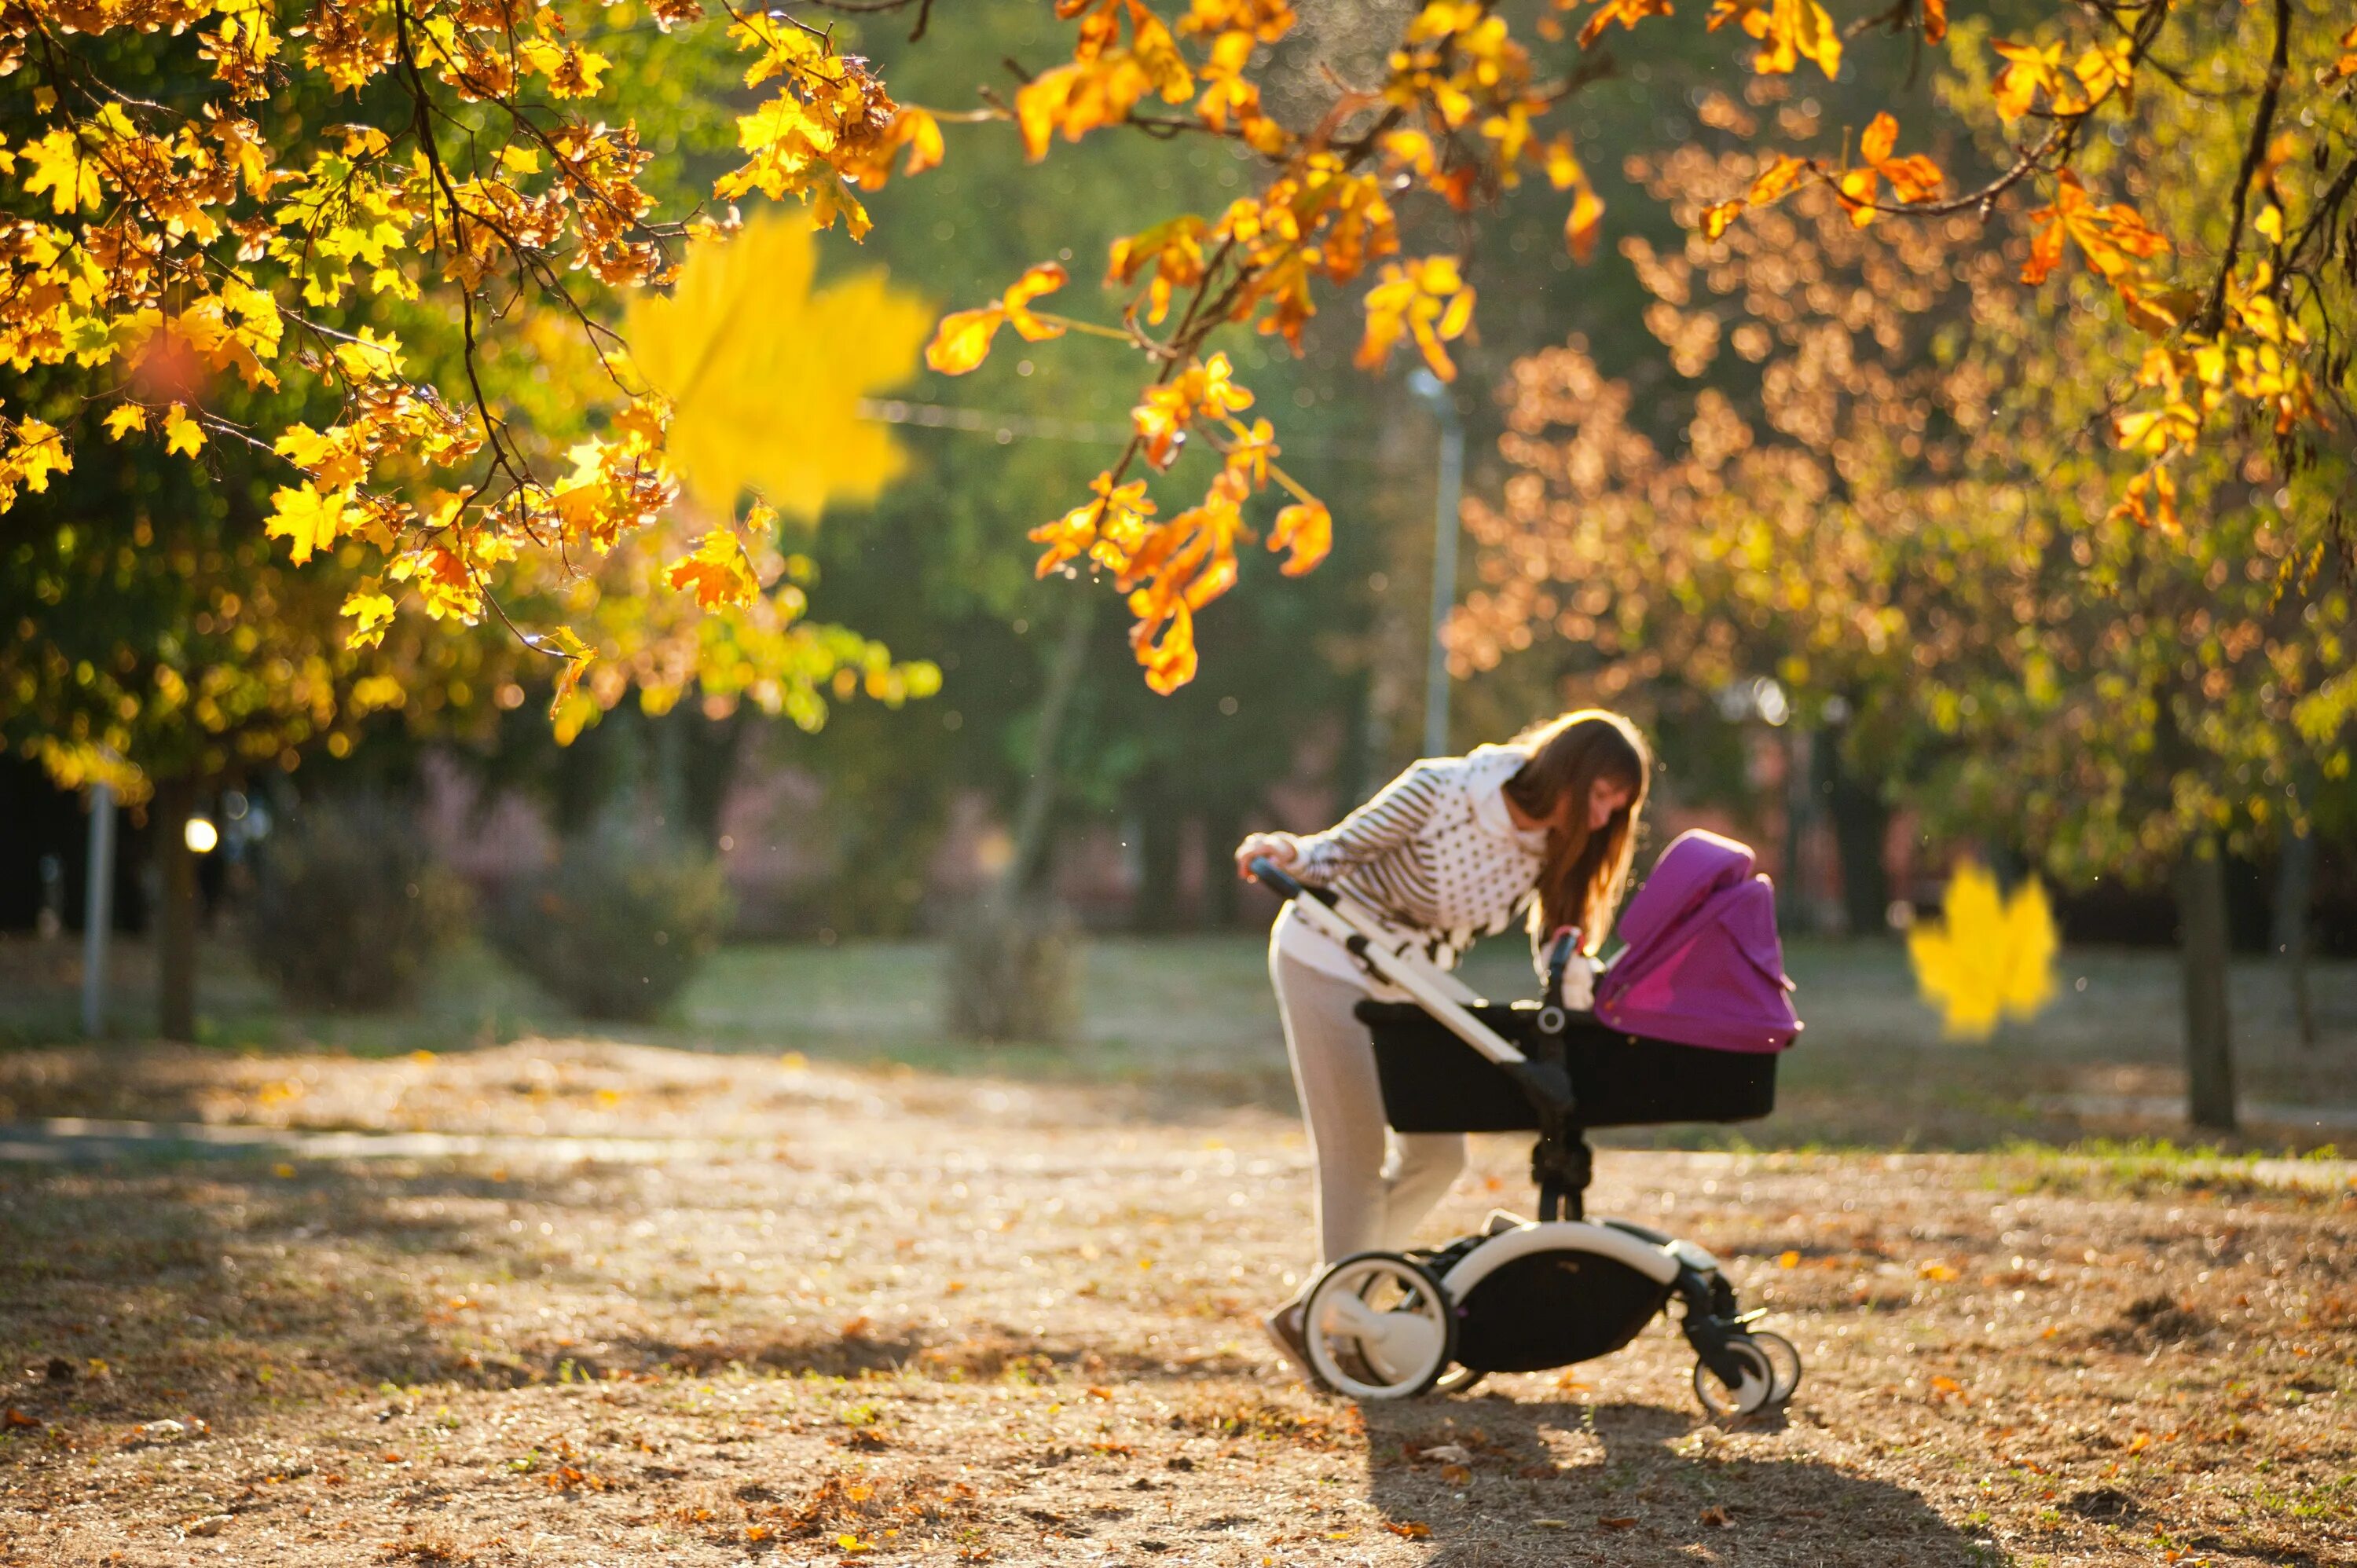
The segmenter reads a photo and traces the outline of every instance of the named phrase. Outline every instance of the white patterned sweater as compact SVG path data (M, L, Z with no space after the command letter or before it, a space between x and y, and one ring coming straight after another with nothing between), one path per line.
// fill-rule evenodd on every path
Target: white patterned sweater
M1517 828L1508 811L1501 789L1529 759L1522 748L1492 745L1462 757L1419 760L1333 829L1295 840L1300 857L1292 871L1300 881L1341 891L1382 916L1390 936L1383 944L1395 953L1415 950L1443 968L1452 968L1476 938L1503 932L1526 909L1544 864L1546 830ZM1318 971L1384 993L1346 950L1295 917L1288 905L1275 929L1276 950Z

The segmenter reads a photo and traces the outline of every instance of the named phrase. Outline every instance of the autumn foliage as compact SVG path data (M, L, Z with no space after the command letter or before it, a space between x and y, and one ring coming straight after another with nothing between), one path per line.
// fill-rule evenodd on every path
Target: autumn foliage
M698 254L731 243L741 198L803 202L817 226L867 232L866 193L951 157L946 123L1006 121L1030 160L1107 131L1213 136L1257 159L1257 183L1219 212L1176 213L1113 244L1109 320L1038 305L1070 282L1052 263L940 322L929 360L950 373L979 363L1001 326L1034 341L1078 331L1123 341L1146 361L1131 440L1072 508L1037 530L1042 569L1108 575L1128 597L1148 682L1168 691L1195 670L1194 615L1234 583L1264 491L1283 491L1265 536L1301 571L1324 552L1329 514L1282 465L1282 434L1253 407L1211 339L1244 328L1292 346L1337 294L1361 289L1361 364L1378 371L1406 349L1445 379L1477 316L1465 237L1498 192L1536 177L1562 193L1566 245L1585 258L1600 235L1604 206L1555 111L1662 27L1701 22L1763 79L1839 71L1873 28L1950 49L1964 112L1989 111L2003 125L1995 172L1967 185L1932 158L1932 128L1879 113L1864 127L1764 137L1748 169L1689 212L1706 243L1813 188L1861 228L1895 213L1966 220L1975 238L2028 224L2027 283L2063 275L2074 256L2147 341L2109 429L2140 465L2114 499L2122 517L2173 529L2180 477L2210 444L2258 425L2291 462L2344 394L2349 200L2357 166L2344 133L2357 81L2357 35L2329 0L2260 0L2243 8L2260 52L2226 61L2215 108L2229 154L2217 165L2137 168L2115 150L2138 103L2187 90L2174 63L2208 24L2180 0L2053 9L2010 38L1951 24L1943 0L1907 0L1845 19L1814 0L1722 0L1691 16L1659 0L1555 0L1523 38L1494 0L1432 0L1406 16L1378 72L1275 107L1263 85L1301 27L1286 0L1056 0L1070 51L958 113L896 102L872 63L842 47L823 0L706 20L701 0L654 0L656 27L724 26L752 98L710 206L667 215L647 188L652 153L610 89L615 62L585 39L591 7L533 0L317 0L285 10L247 0L14 0L0 8L0 66L11 81L0 169L10 191L0 358L43 381L0 391L0 509L112 440L199 461L226 442L264 452L281 472L263 529L299 565L356 543L366 569L345 602L350 642L366 650L404 614L451 623L511 620L522 645L555 660L569 694L596 659L617 664L600 701L652 671L704 675L703 650L648 659L569 601L604 560L671 531L692 542L652 572L624 570L588 600L677 593L689 614L737 615L769 592L756 539L733 515L745 487L791 510L811 503L759 465L716 461L705 432L726 413L702 372L655 342L699 294ZM496 343L553 316L611 381L595 433L560 455L542 450L479 373ZM812 651L755 628L707 637L739 692L770 679L761 661ZM426 373L390 318L404 306L441 312L459 338L455 370ZM1217 470L1189 504L1165 506L1148 485L1189 439L1218 454ZM921 48L931 5L845 2L874 28L898 9ZM2159 189L2193 191L2183 221L2156 217ZM261 413L204 392L226 379ZM815 295L820 320L848 301Z

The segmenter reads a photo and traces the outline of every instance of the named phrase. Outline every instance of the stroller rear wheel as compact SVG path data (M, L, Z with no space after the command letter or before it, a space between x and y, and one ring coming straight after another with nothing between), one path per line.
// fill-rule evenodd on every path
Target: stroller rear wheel
M1767 1353L1747 1336L1729 1339L1725 1351L1739 1364L1741 1375L1734 1383L1725 1382L1706 1360L1696 1362L1693 1381L1697 1399L1711 1416L1719 1419L1753 1413L1770 1404L1777 1375Z
M1310 1369L1328 1388L1357 1399L1388 1400L1412 1397L1431 1389L1453 1358L1457 1337L1457 1315L1437 1279L1417 1263L1394 1253L1370 1251L1346 1257L1330 1267L1313 1286L1304 1304L1303 1328Z

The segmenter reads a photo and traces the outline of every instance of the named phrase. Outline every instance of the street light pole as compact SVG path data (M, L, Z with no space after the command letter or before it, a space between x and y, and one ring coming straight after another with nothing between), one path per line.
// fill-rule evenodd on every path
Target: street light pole
M84 1035L94 1037L104 1033L104 1001L108 947L111 931L116 809L113 786L101 782L92 789L88 835L84 925L81 1022Z
M1423 754L1432 757L1448 754L1449 675L1444 629L1455 600L1464 443L1463 425L1447 385L1426 370L1418 369L1409 379L1410 389L1433 410L1440 424L1433 574L1427 658Z

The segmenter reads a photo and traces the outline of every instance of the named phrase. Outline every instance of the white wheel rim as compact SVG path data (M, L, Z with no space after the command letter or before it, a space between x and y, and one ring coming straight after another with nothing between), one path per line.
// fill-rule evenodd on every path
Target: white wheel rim
M1714 1417L1753 1413L1768 1405L1773 1386L1773 1372L1765 1353L1747 1343L1737 1341L1729 1349L1744 1365L1742 1379L1733 1385L1723 1385L1706 1363L1697 1363L1695 1380L1697 1397Z
M1311 1367L1330 1387L1354 1397L1378 1399L1399 1398L1423 1390L1447 1359L1448 1309L1430 1280L1403 1262L1369 1257L1340 1264L1318 1282L1305 1306L1303 1324ZM1386 1284L1402 1298L1388 1309L1367 1299ZM1353 1356L1378 1382L1356 1376L1342 1365L1342 1353Z

